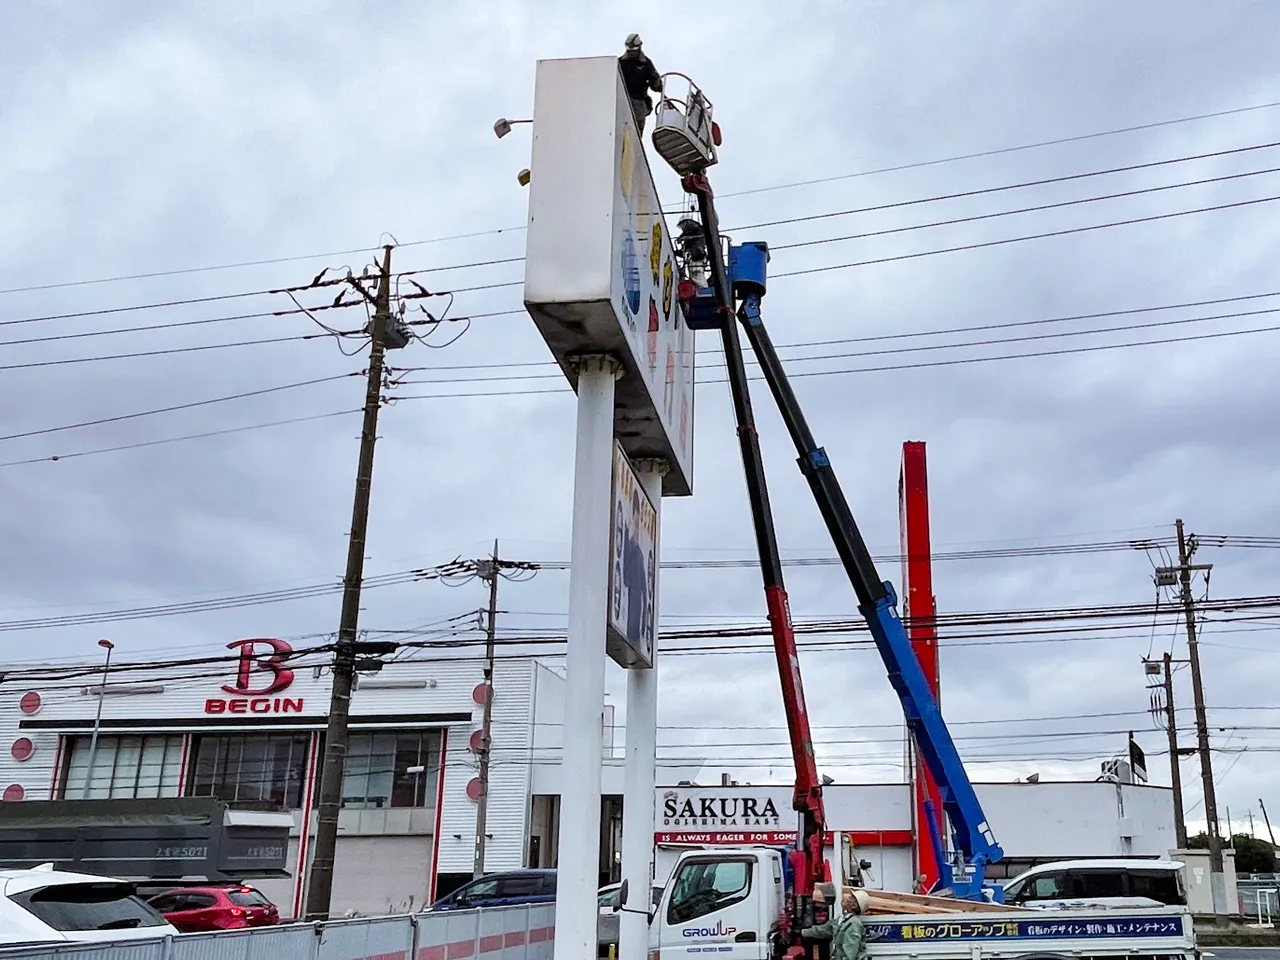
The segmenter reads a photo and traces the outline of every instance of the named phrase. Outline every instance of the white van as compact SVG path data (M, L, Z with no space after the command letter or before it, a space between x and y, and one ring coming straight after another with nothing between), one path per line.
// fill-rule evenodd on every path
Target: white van
M1126 858L1061 861L1041 865L1028 870L1004 886L1005 904L1044 909L1057 909L1082 906L1112 908L1163 906L1186 906L1188 901L1182 874L1182 862Z
M108 942L170 936L178 932L162 916L135 895L134 885L124 881L97 876L57 871L47 864L32 869L0 870L0 946L26 944L76 942Z

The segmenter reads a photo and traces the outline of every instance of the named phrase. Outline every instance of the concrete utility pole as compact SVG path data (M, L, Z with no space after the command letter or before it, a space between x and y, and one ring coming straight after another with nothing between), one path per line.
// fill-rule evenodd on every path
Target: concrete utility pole
M1210 570L1210 565L1191 566L1189 561L1197 547L1193 536L1188 544L1182 519L1177 519L1176 523L1179 557L1178 573L1180 588L1180 596L1184 611L1192 679L1197 737L1203 785L1210 865L1210 879L1215 916L1224 916L1228 913L1227 906L1220 824L1217 811L1208 728L1198 648L1194 599L1192 595L1191 575L1193 569Z
M1180 768L1181 758L1178 742L1172 672L1172 658L1170 652L1163 655L1163 671L1168 740L1170 756L1171 776L1177 849L1186 850L1188 841L1186 826Z
M332 688L318 798L318 820L305 914L307 920L327 920L331 903L338 822L348 740L349 711L357 660L357 634L377 426L382 397L383 362L387 330L391 321L391 245L385 245L377 295L372 297L355 276L347 278L360 294L374 303L375 309L371 332L372 338L346 572L344 578L341 614L332 673Z
M489 792L489 774L493 699L495 694L493 682L495 651L498 586L500 563L498 556L498 544L495 539L491 561L477 565L478 576L489 584L489 601L486 634L486 651L483 671L486 694L483 711L479 765L480 795L477 802L475 849L473 869L473 878L477 879L484 876L487 821L487 800Z

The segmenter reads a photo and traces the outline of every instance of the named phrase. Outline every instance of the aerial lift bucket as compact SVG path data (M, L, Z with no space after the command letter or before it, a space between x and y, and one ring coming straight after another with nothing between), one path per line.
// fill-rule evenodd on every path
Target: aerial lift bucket
M702 171L717 162L716 148L721 142L719 126L712 121L712 104L690 78L677 72L662 75L663 91L658 107L652 142L659 155L681 176Z

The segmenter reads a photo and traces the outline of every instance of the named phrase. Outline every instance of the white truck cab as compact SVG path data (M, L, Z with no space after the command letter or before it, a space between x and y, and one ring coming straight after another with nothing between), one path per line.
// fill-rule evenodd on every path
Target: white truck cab
M785 902L782 855L779 850L766 847L745 847L728 850L700 850L683 853L674 867L656 909L650 929L650 957L683 957L693 953L713 953L728 960L762 960L771 956Z

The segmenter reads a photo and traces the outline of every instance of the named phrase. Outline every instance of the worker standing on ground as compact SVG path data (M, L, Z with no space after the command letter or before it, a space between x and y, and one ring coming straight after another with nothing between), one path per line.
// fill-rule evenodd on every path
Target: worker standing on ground
M641 39L638 34L633 33L626 38L624 54L619 58L619 64L626 90L631 102L634 117L640 134L643 135L646 119L653 109L653 103L648 91L662 92L661 76L652 62L643 52Z
M842 915L823 924L801 930L802 937L810 939L826 939L831 941L830 960L859 960L863 952L865 930L862 916L869 904L869 895L864 891L845 887L842 897ZM815 889L815 900L819 900L821 891Z

